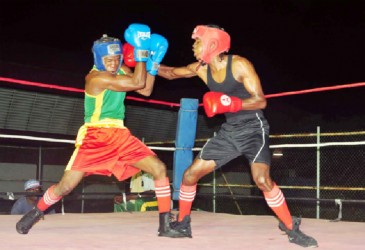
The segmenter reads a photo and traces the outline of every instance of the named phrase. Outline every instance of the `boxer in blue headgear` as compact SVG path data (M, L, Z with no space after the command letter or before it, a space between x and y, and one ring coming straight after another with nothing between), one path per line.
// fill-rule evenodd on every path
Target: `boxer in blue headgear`
M171 194L171 189L166 166L151 149L131 133L124 123L126 106L124 102L127 92L133 91L144 96L148 96L152 93L154 82L159 66L167 50L168 43L165 38L157 34L150 35L150 28L143 24L131 24L124 33L124 38L131 46L125 53L125 57L131 62L129 55L133 54L135 63L133 71L123 63L121 66L122 56L122 45L119 39L109 37L105 35L93 43L94 66L85 77L84 116L84 123L80 128L76 140L74 152L67 165L62 178L59 182L49 187L33 209L26 214L16 223L16 231L21 234L27 234L34 224L42 218L44 211L59 201L76 187L85 176L97 174L109 176L114 175L120 182L142 171L151 174L154 179L155 193L158 204L159 219L158 236L177 238L186 236L170 226Z
M122 48L122 44L120 40L116 38L112 37L108 37L105 33L101 38L95 41L93 45L92 50L94 57L94 64L97 70L102 71L106 71L105 65L104 65L103 61L103 57L113 55L120 55L120 63L118 68L119 68L123 60Z

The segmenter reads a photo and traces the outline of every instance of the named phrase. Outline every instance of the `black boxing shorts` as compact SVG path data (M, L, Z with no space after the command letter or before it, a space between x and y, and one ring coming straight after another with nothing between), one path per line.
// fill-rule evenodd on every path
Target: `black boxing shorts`
M260 115L249 119L226 123L224 123L216 135L212 138L208 140L199 153L197 157L204 160L214 160L216 164L216 170L230 161L242 155L244 155L251 165L254 163L264 163L270 166L271 162L271 152L269 148L269 125L266 119Z

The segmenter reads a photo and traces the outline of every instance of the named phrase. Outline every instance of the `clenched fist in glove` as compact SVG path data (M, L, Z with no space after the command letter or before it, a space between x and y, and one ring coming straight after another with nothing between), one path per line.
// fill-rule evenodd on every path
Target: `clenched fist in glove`
M135 23L130 25L129 26L125 31L124 33L124 37L127 43L131 44L134 48L134 57L136 62L146 62L148 58L149 54L150 46L150 30L149 26L142 24Z
M212 117L217 114L220 114L228 112L236 112L242 110L242 101L240 98L236 97L229 96L223 93L217 92L207 92L203 97L203 103L205 111L208 117Z
M128 43L124 43L123 46L123 56L124 64L131 68L134 68L136 66L136 62L134 58L134 47Z
M150 55L147 62L146 67L147 72L153 76L157 75L158 69L162 60L164 57L167 51L168 47L168 41L162 36L158 34L153 34L151 35L150 46Z

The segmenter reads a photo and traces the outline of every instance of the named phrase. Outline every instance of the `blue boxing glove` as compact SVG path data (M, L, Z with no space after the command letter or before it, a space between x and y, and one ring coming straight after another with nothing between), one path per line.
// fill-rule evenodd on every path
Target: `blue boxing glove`
M142 24L135 23L130 25L129 26L126 30L125 29L124 36L125 40L134 47L134 57L136 62L145 62L148 60L150 45L150 35L151 35L149 26Z
M153 76L157 75L158 69L162 60L164 57L167 51L168 47L168 41L162 36L158 34L153 34L151 35L150 46L150 55L147 61L146 68L147 72Z

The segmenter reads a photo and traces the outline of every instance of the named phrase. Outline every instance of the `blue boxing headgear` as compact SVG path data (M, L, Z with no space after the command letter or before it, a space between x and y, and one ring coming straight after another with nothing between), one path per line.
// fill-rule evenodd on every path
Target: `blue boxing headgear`
M120 65L123 59L122 48L122 44L120 40L116 38L112 37L108 37L105 33L101 38L95 41L93 45L92 50L94 57L94 63L95 65L98 70L105 71L105 67L103 63L103 58L104 56L115 55L121 55L120 63Z

